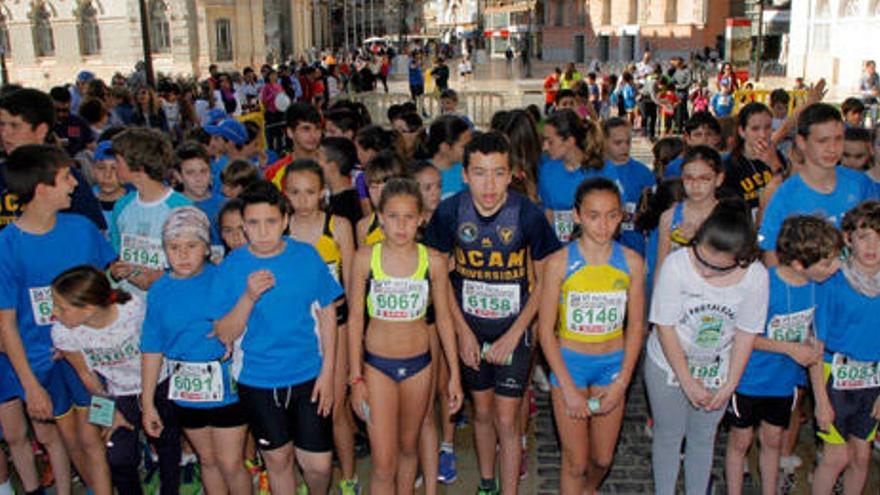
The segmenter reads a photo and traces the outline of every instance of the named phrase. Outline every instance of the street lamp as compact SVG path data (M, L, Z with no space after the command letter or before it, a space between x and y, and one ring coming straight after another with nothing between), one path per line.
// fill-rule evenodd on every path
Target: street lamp
M143 50L145 69L146 81L148 85L155 88L155 81L151 53L151 45L146 0L139 0L140 19Z

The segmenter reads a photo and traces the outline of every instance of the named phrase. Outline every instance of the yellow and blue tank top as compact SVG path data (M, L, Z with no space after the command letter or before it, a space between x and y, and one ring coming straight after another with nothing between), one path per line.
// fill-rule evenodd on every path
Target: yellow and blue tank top
M370 218L369 225L365 239L365 244L368 246L373 246L386 239L385 238L377 213L373 212Z
M683 202L677 202L673 210L673 216L670 223L669 236L671 243L670 253L680 248L690 244L690 239L683 235L681 225L683 224L684 220Z
M409 276L404 278L392 277L385 273L382 267L382 243L373 244L370 263L370 276L366 302L368 315L372 318L388 321L404 322L417 320L425 317L429 302L429 261L427 248L421 243L417 244L418 250L418 262L416 270Z
M599 265L589 265L580 251L578 242L568 243L567 268L561 289L559 305L559 338L591 343L605 342L622 336L627 302L627 291L631 283L631 273L622 247L618 242L613 243L611 255L607 263Z
M333 215L329 213L325 213L325 217L323 229L321 235L314 245L322 259L326 263L331 274L337 282L341 282L341 252L337 243L334 237L335 225Z

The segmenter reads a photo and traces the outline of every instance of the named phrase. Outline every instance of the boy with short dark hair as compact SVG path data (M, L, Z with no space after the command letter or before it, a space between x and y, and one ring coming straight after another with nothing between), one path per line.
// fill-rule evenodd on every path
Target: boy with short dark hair
M495 479L496 456L500 456L501 487L504 494L516 494L521 454L519 412L522 398L528 383L532 342L530 326L537 313L539 298L530 296L540 293L542 268L547 257L561 246L542 211L524 196L508 188L511 181L510 150L508 139L497 131L478 135L464 148L463 177L469 188L441 202L425 232L425 244L456 258L455 269L450 275L456 303L451 306L460 345L460 354L465 365L462 369L463 382L471 390L475 411L475 436L480 475L478 494L499 494ZM501 446L496 455L496 444Z
M357 190L352 187L351 173L357 160L357 152L354 144L348 139L341 137L326 137L322 139L318 154L318 162L322 169L325 181L330 191L329 207L332 214L347 218L355 226L363 215L360 204L360 199Z
M320 114L314 105L307 103L297 103L290 106L286 113L286 134L293 144L291 153L272 164L264 173L265 177L281 189L281 183L286 167L295 160L306 158L317 159L318 149L322 135Z
M72 174L72 161L62 150L46 145L24 145L16 147L5 164L9 191L16 196L24 207L22 215L0 232L0 281L0 335L5 353L22 387L24 400L38 440L44 445L49 455L59 493L70 493L71 483L70 460L96 493L111 494L109 471L99 429L88 423L89 394L72 367L63 360L55 362L50 332L55 310L50 285L55 276L77 265L107 266L116 256L104 237L90 222L79 215L58 213L70 207L72 194L78 183ZM25 488L31 493L43 493L39 485L33 486L33 473L24 473ZM9 409L3 408L0 417L6 425ZM23 451L16 445L13 454Z
M210 164L210 157L206 148L198 142L192 141L186 141L177 148L175 152L176 157L174 169L174 174L182 186L182 194L206 214L211 223L211 249L212 259L219 255L223 255L222 243L219 233L219 212L225 201L221 194L213 192Z
M865 108L864 103L859 98L851 97L844 100L840 107L840 109L846 128L857 127L862 127Z
M55 122L55 118L52 101L47 94L35 89L24 88L9 92L0 99L0 140L6 153L10 154L19 146L30 144L44 144ZM71 172L77 183L67 212L80 214L90 219L99 230L105 230L107 226L99 204L86 180L76 168L71 168ZM5 165L0 161L0 229L13 222L20 213L20 204L16 197L8 192L2 171Z
M174 156L170 141L167 136L156 130L144 128L132 128L116 136L112 142L120 182L131 184L135 189L117 202L114 208L110 230L110 242L120 255L120 260L111 267L112 277L123 281L124 288L143 298L150 286L164 274L167 264L162 244L162 226L173 208L193 204L190 200L165 184L166 173L174 166Z
M754 348L732 399L731 430L726 453L726 479L732 493L741 493L746 454L753 441L753 428L758 427L760 439L760 474L764 493L776 493L784 431L789 426L792 413L798 407L799 389L807 385L805 368L821 361L821 354L815 346L813 333L817 286L833 275L840 266L839 253L843 246L842 236L829 222L813 216L799 215L786 218L782 226L777 242L778 265L769 269L770 286L767 324L762 335L756 337Z
M871 130L860 127L850 127L845 130L844 137L844 146L840 164L845 167L858 171L863 172L870 167L872 157L871 148Z
M684 154L687 152L688 148L694 147L700 145L710 146L718 150L722 133L722 129L718 119L708 112L695 112L685 123L683 133L685 147L681 156L669 162L664 172L663 179L668 179L680 177Z
M817 214L838 226L845 212L865 200L874 198L875 192L870 180L863 174L837 165L843 152L844 126L839 112L828 104L815 103L806 107L798 117L796 144L804 158L804 163L799 172L782 183L771 199L762 217L759 239L760 246L765 252L765 264L773 267L776 263L775 249L777 236L785 217L797 214Z

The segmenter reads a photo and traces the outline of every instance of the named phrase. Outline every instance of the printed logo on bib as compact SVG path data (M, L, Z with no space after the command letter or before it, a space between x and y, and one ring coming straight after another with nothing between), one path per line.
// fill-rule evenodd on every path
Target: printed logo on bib
M723 351L718 354L699 354L687 356L689 373L695 379L699 381L707 388L717 389L721 387L727 380L729 365L729 350ZM681 386L674 372L670 369L667 374L667 383L671 386Z
M723 327L723 320L716 316L712 315L705 315L700 318L698 325L698 330L694 342L699 347L705 349L714 349L720 347L722 341Z
M204 362L185 362L168 360L171 374L168 399L192 402L217 402L224 400L224 388L222 367L218 361Z
M833 389L838 390L851 390L873 388L880 387L880 362L857 361L840 353L834 353L832 360Z
M801 343L807 340L811 333L813 318L814 308L810 308L805 310L783 315L777 315L772 318L768 324L767 329L767 337L773 340L780 341Z
M606 292L580 292L572 291L567 293L566 302L566 316L567 330L580 335L602 335L611 333L620 328L624 320L626 300L626 291Z
M53 310L53 302L51 288L50 286L29 288L29 294L31 302L33 316L34 320L37 325L49 325L54 321Z
M554 230L558 239L562 242L566 242L570 240L574 229L574 214L572 210L553 210L552 212L553 224Z
M369 297L376 318L386 320L396 320L409 321L417 319L426 310L428 295L428 282L424 280L393 279L385 280L372 280Z
M139 336L131 336L117 346L104 348L94 347L83 349L83 353L86 359L87 363L91 369L112 367L117 366L131 360L138 359L140 355L139 346Z
M502 319L520 313L520 286L515 284L490 284L468 280L464 280L462 290L462 308L465 313L474 316L487 319Z
M150 238L131 234L122 234L121 239L120 258L125 262L151 269L164 270L167 266L164 252L160 240Z

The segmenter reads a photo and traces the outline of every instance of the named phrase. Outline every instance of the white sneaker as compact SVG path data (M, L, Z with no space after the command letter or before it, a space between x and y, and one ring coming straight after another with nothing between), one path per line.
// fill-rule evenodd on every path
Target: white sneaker
M539 364L534 367L532 375L533 382L537 387L540 391L546 393L550 391L550 384L547 375L542 366Z
M802 466L802 460L799 456L795 455L785 456L780 457L779 464L780 469L786 472L792 472L798 468Z

